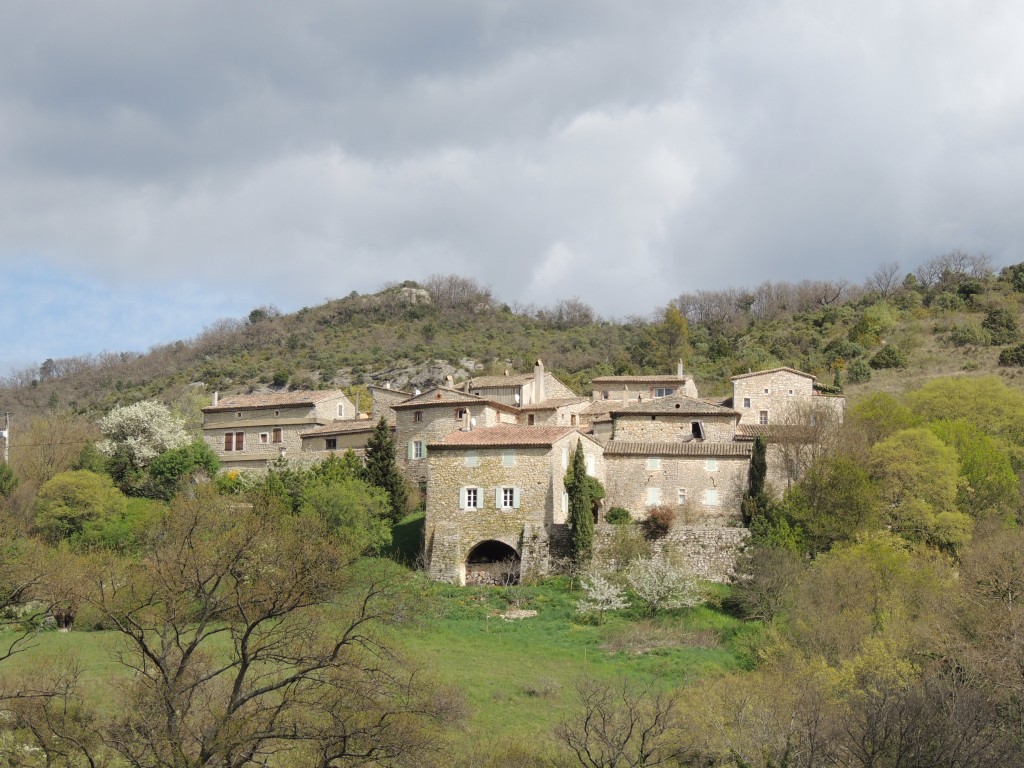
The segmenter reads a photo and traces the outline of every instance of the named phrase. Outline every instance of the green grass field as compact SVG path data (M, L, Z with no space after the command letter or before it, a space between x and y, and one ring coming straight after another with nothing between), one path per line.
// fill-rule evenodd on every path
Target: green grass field
M752 627L715 608L704 606L650 619L628 611L608 616L601 627L576 615L573 608L581 593L569 591L566 580L559 578L534 586L460 588L426 582L420 584L422 613L411 624L389 630L391 643L434 677L461 689L468 713L455 738L466 745L479 744L481 739L545 741L556 723L571 711L577 682L586 678L612 679L624 676L641 684L677 687L702 677L742 667L749 656L747 649ZM35 671L51 660L74 656L82 668L82 683L99 689L127 672L112 656L119 641L112 632L76 631L68 633L44 632L37 635L31 648L10 658L2 667L4 674ZM500 617L509 607L537 611L537 616L510 621ZM712 587L710 605L719 597Z

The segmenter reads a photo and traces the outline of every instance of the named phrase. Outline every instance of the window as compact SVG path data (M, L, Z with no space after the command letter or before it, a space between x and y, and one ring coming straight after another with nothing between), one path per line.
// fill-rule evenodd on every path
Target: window
M660 488L646 488L646 504L648 507L652 506L656 506L659 504L661 499Z
M536 418L535 414L528 414L527 419L527 425L533 426L536 422Z
M270 438L269 433L259 433L259 441L261 444L265 444L269 443Z
M480 489L475 487L465 487L460 490L460 509L473 510L479 509L480 495Z
M764 394L770 394L770 389L768 388L764 388L763 391Z
M760 410L759 413L758 420L760 425L767 425L769 422L769 412L766 410Z
M705 464L705 470L709 472L716 471L718 468L717 463L717 459L706 459Z
M686 503L687 497L687 492L685 488L677 488L677 504L682 505Z
M606 400L610 399L610 391L606 390L601 392L601 398L602 400Z
M519 500L520 492L518 488L512 487L497 487L495 493L495 507L501 509L517 509L519 506Z
M516 462L515 457L515 450L504 450L502 453L502 465L505 467L510 467L515 466Z
M337 438L325 438L325 450L337 450Z
M795 394L793 389L789 389L788 392L788 396L794 396L794 394Z
M344 404L338 404L337 409L338 418L339 417L344 417L345 413L345 411Z
M272 443L278 444L283 442L283 429L279 427L272 428Z
M750 409L751 407L751 398L749 397L744 397L743 400L743 408L746 409Z
M414 411L413 416L413 422L423 422L423 411Z
M652 457L647 458L646 464L648 471L656 471L661 469L661 461L660 457Z
M279 417L280 415L280 410L275 410L274 413L275 417Z
M466 414L466 408L457 408L454 412L454 418L457 420L461 420Z
M479 466L479 454L475 451L467 451L464 458L464 465L467 467L475 467Z
M697 439L703 440L705 436L704 432L704 428L702 423L698 421L691 422L691 434L692 438Z
M663 397L672 395L674 392L674 388L653 388L653 396L657 398L658 397Z
M571 414L570 417L570 426L574 427L578 426L578 418L577 414Z
M244 451L244 432L225 432L224 449L225 452L236 451Z
M412 458L415 460L419 460L425 458L426 452L425 447L425 443L422 441L413 441L413 454Z
M242 412L236 412L236 418L242 418Z
M704 496L703 500L705 505L710 506L719 506L719 494L717 489L709 489L704 491Z

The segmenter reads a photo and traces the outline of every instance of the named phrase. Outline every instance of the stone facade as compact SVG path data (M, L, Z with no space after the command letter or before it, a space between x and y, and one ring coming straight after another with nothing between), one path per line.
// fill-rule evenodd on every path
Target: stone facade
M265 469L267 462L282 457L298 456L303 448L302 435L317 427L343 419L355 419L355 407L342 391L326 391L277 393L232 396L221 399L215 394L213 403L203 409L203 438L217 455L224 469Z
M680 360L675 375L659 376L655 375L635 376L625 375L598 377L592 380L594 401L609 400L627 404L640 398L648 400L658 397L681 394L695 399L699 397L695 383L691 377L687 375Z
M578 441L582 442L590 473L602 480L605 466L600 445L572 428L559 427L528 427L506 425L453 434L429 446L427 462L430 480L426 512L426 556L432 578L466 584L467 572L480 558L473 556L486 546L519 563L520 573L546 573L547 546L538 544L549 539L553 526L564 525L567 511L563 480L569 458ZM494 548L493 541L504 546Z
M732 377L733 389L733 407L740 415L740 424L747 425L786 424L785 417L800 403L809 403L814 396L813 384L816 377L790 368L779 368L771 370Z
M522 407L541 404L550 399L579 399L576 393L545 370L541 360L537 360L532 374L511 374L507 371L501 376L475 377L465 383L463 390L476 396L509 406Z
M607 476L605 508L620 507L627 509L636 520L645 519L651 506L666 506L676 509L676 520L689 525L736 525L741 521L740 504L746 488L751 446L733 443L715 444L631 443L623 444L613 441L606 445L605 455Z
M393 426L396 421L396 415L393 407L413 397L413 393L386 387L368 386L372 399L371 419L375 425L383 417L388 424Z

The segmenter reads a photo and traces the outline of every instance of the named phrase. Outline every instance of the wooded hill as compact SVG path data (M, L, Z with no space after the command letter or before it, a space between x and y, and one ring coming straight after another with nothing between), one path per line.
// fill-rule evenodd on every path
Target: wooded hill
M284 315L271 306L255 308L246 318L219 320L193 339L156 346L146 353L106 353L51 360L0 381L0 407L22 419L60 409L91 416L140 399L157 398L193 416L211 391L251 391L263 388L351 387L373 383L423 387L455 377L529 369L538 357L562 380L584 394L595 375L669 372L681 357L705 397L728 394L730 375L784 364L813 373L824 386L839 381L849 392L906 389L932 377L967 372L995 372L1013 381L1024 361L1019 328L1024 289L1024 263L995 272L985 258L954 250L907 274L896 264L883 265L861 285L830 281L768 282L756 287L685 293L648 316L611 319L616 307L593 308L578 299L566 299L551 307L509 305L473 280L456 276L434 276L420 284L410 281L388 285L373 295L356 294Z

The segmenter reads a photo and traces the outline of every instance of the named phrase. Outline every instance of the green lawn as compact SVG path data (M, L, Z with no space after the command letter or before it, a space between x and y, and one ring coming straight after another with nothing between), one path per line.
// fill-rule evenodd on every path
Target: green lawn
M456 739L478 745L481 739L545 741L554 725L571 710L576 682L588 677L611 679L624 676L644 685L680 686L704 676L738 668L744 665L744 638L751 635L751 627L715 608L701 607L651 619L629 613L608 616L603 626L581 620L572 609L581 594L568 592L565 579L553 579L541 585L504 588L473 587L463 588L428 583L422 578L419 621L390 630L393 644L439 679L459 687L467 705L468 717ZM112 658L118 638L111 632L74 631L70 633L42 632L35 639L31 648L10 658L1 668L6 675L33 671L44 665L44 659L74 656L79 660L87 688L106 684L127 672ZM536 616L507 622L499 615L511 607L538 611Z

